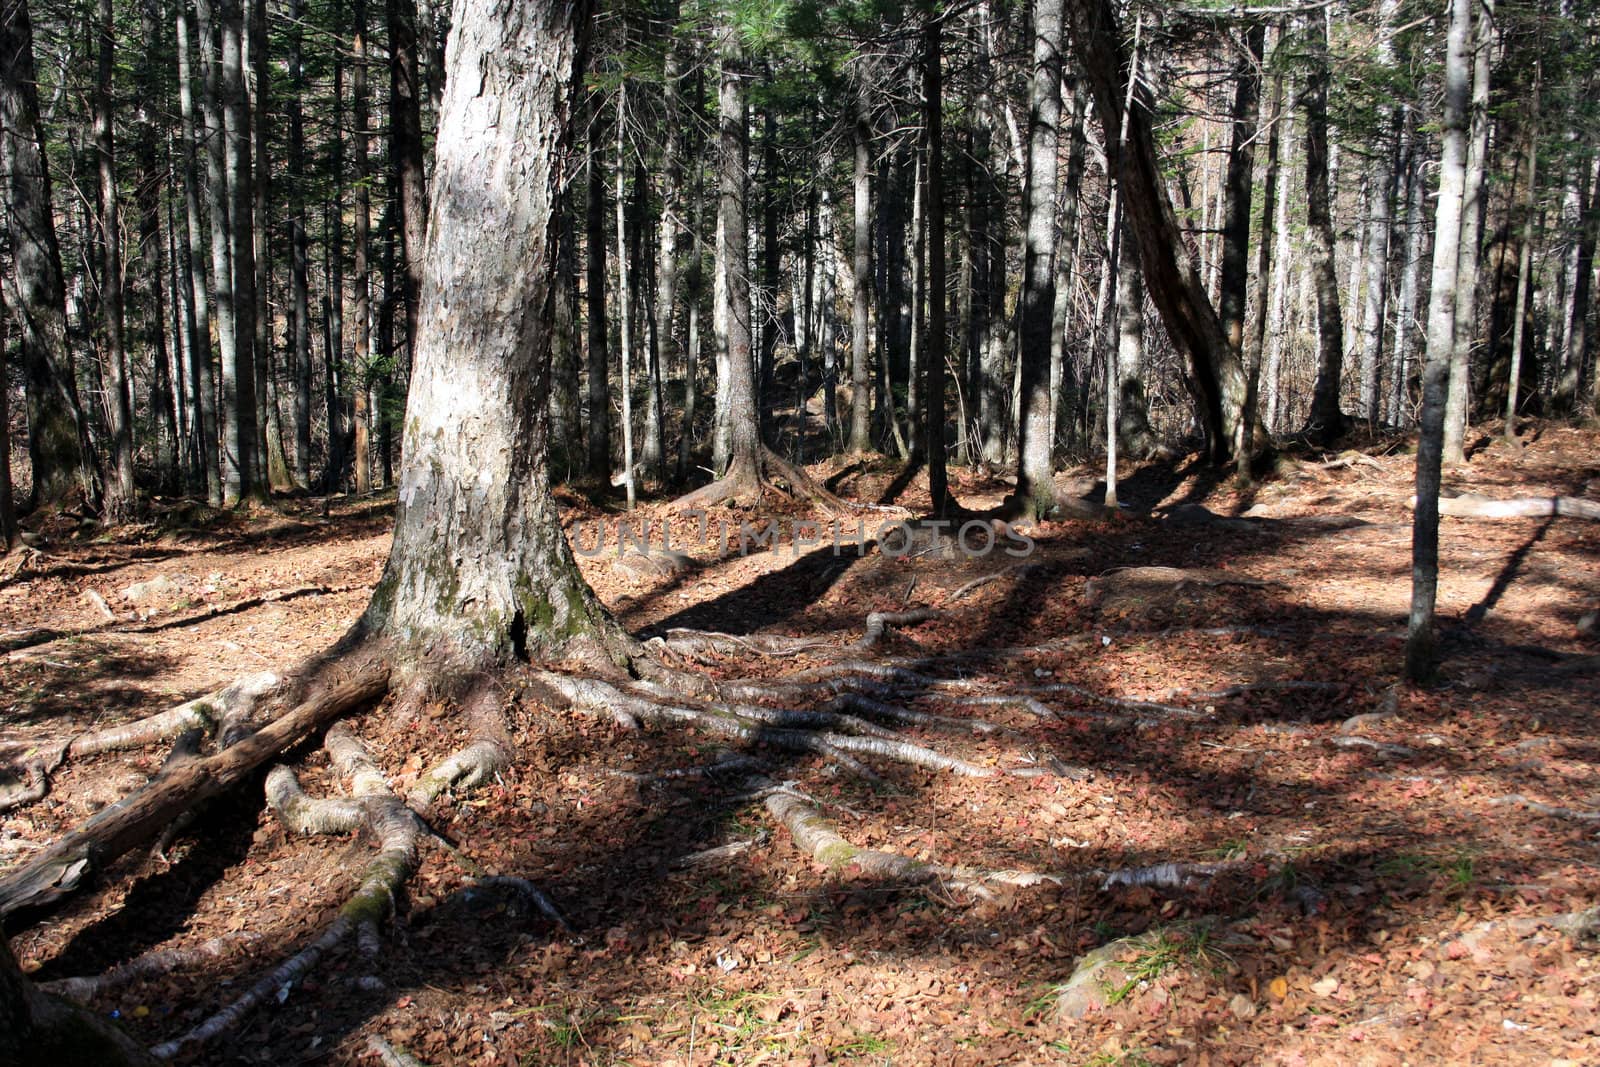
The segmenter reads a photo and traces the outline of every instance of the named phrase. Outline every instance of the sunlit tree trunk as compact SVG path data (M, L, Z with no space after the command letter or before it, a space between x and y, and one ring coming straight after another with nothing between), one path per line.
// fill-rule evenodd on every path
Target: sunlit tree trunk
M217 420L215 368L212 353L212 314L205 278L204 229L200 206L201 179L197 169L199 140L192 86L187 0L175 4L175 17L180 111L183 145L183 188L185 231L185 255L184 274L187 296L184 325L189 338L190 380L192 399L194 448L198 482L204 486L207 499L214 507L223 503L222 478L218 460L219 434ZM206 54L207 38L200 36L202 55ZM202 70L210 69L203 58Z
M853 170L853 269L851 377L851 419L848 445L850 452L861 453L870 450L869 363L869 303L871 287L870 169L872 136L871 121L864 98L866 90L863 86L855 94L856 113L852 124Z
M116 176L112 102L115 37L111 0L98 0L96 11L97 71L94 105L94 120L99 192L99 218L101 262L100 299L104 333L102 360L106 424L111 444L112 462L106 483L105 506L107 518L116 521L128 518L138 506L134 469L134 438L131 391L124 331L121 218Z
M925 201L928 213L928 338L924 393L926 404L923 425L923 454L927 467L932 514L936 517L946 517L953 504L948 491L945 450L946 405L945 401L946 287L942 115L942 69L941 22L936 18L928 17L923 35L923 81L924 131L927 153Z
M1452 0L1447 46L1440 182L1435 219L1435 242L1431 281L1426 362L1423 373L1423 403L1416 464L1416 497L1414 510L1412 596L1405 653L1405 676L1414 682L1430 677L1436 664L1434 615L1438 578L1438 500L1440 484L1442 441L1450 361L1455 345L1456 303L1466 169L1470 71L1470 46L1473 0Z
M600 479L609 478L611 461L608 326L606 302L607 279L605 217L605 179L602 147L603 119L598 95L593 102L586 144L588 175L585 224L586 246L586 302L587 324L586 366L587 386L587 464L590 477Z
M1311 29L1308 35L1309 68L1303 99L1306 123L1305 144L1305 170L1310 258L1317 303L1319 365L1306 429L1311 436L1326 444L1341 435L1345 424L1340 402L1344 351L1344 332L1335 262L1336 237L1332 219L1328 156L1328 91L1331 78L1327 50L1327 24L1322 12L1310 16L1323 24Z
M1488 151L1491 55L1497 33L1493 23L1492 4L1479 3L1474 37L1470 130L1463 192L1454 313L1455 318L1442 445L1442 463L1453 465L1465 462L1465 438L1469 415L1472 348L1477 337L1477 297L1483 215L1486 159Z

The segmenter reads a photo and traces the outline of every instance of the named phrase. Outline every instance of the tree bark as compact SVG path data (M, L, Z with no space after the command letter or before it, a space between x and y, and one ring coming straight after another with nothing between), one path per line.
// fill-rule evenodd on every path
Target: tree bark
M1249 272L1248 255L1254 158L1261 73L1264 56L1265 24L1257 23L1246 32L1245 54L1234 70L1236 82L1232 113L1231 142L1228 155L1221 226L1221 248L1219 278L1219 318L1230 347L1243 354Z
M23 974L4 937L0 935L0 1061L16 1064L50 1064L56 1067L116 1067L153 1066L157 1060L91 1009L43 993Z
M1282 69L1273 72L1270 95L1262 101L1259 125L1265 124L1268 132L1263 182L1262 232L1258 242L1255 289L1255 310L1246 339L1247 395L1239 429L1240 439L1235 446L1236 477L1239 483L1248 485L1253 478L1252 459L1256 450L1252 435L1257 422L1261 373L1271 310L1273 287L1273 235L1268 232L1277 207L1280 164L1280 129L1279 112L1282 106L1284 79ZM1273 55L1282 44L1283 32L1279 29Z
M20 331L32 480L30 508L66 505L76 500L93 505L99 504L99 473L71 370L63 275L51 201L51 184L40 135L38 94L34 69L32 27L26 0L0 0L0 167L5 173L5 204L14 265L8 299Z
M1033 63L1030 89L1029 150L1024 196L1026 219L1024 271L1019 317L1021 404L1018 414L1019 446L1016 496L1024 513L1041 518L1055 508L1052 425L1051 358L1055 292L1055 212L1057 173L1057 146L1062 97L1063 0L1035 0L1033 7Z

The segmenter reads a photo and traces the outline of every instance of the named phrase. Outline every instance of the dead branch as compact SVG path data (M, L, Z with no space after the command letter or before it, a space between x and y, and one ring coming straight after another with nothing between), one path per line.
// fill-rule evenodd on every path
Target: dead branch
M239 785L259 767L310 734L327 726L353 707L384 695L390 671L381 657L369 656L359 660L345 679L318 687L306 700L243 741L212 756L180 765L118 803L108 806L0 880L0 916L51 903L77 890L96 872L124 853L157 836L165 825L197 803Z

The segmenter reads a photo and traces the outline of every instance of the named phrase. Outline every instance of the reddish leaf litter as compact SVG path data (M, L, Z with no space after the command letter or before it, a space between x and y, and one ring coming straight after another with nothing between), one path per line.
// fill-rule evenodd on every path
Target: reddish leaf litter
M910 709L986 719L1006 729L985 735L907 725L903 736L992 768L1054 766L1070 775L965 777L878 762L872 784L818 757L760 751L768 780L789 782L852 843L950 866L1047 872L1053 881L975 895L936 881L906 886L816 865L736 780L667 774L717 762L718 738L665 728L635 732L509 694L521 759L502 780L435 811L435 824L489 873L526 878L546 891L573 929L482 888L445 851L429 848L375 959L348 945L195 1063L371 1063L374 1035L430 1064L1208 1064L1594 1063L1600 1060L1600 967L1576 917L1595 905L1599 798L1595 642L1577 623L1600 603L1600 524L1575 519L1443 520L1440 683L1422 690L1396 687L1409 597L1411 460L1402 442L1371 442L1362 461L1327 467L1304 456L1245 493L1188 457L1124 472L1124 516L1037 524L1027 558L792 546L737 553L738 522L806 517L782 508L720 509L725 545L673 530L688 567L585 556L586 575L628 626L647 637L679 627L857 641L867 612L932 607L939 616L889 633L859 658L896 662L942 682L894 696ZM358 615L386 552L389 501L334 499L229 517L180 508L103 541L56 534L0 591L0 638L17 649L0 662L5 760L85 728L126 720L326 646ZM125 858L96 888L15 937L15 950L40 981L98 972L144 953L248 931L220 960L133 983L93 1002L151 1044L189 1029L320 929L354 886L370 842L288 836L254 792L213 803L164 854ZM1446 485L1492 496L1600 495L1600 434L1546 424L1520 453L1489 442ZM45 800L0 817L0 863L11 865L153 774L165 752L155 748L67 765ZM354 722L400 787L463 740L454 716L401 730L375 708ZM910 509L863 512L870 527L917 511L920 483L881 463L813 469L847 497ZM785 656L733 652L696 667L718 677L781 677L837 657L816 648ZM563 499L582 546L621 513L574 494ZM1004 483L957 473L955 493L974 512L1000 504ZM336 792L324 753L294 754L308 791ZM306 586L330 587L230 611L208 610ZM1063 494L1093 497L1092 475L1061 477ZM1042 705L968 701L1030 691ZM1062 992L1086 957L1107 965ZM628 517L660 523L670 509L656 502ZM89 632L28 644L39 628Z

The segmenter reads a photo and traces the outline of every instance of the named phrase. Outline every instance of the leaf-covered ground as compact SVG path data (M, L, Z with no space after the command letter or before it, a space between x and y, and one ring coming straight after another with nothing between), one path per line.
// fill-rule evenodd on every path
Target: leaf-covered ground
M630 732L508 693L521 757L513 774L439 812L438 825L485 869L537 882L572 922L572 932L481 890L446 852L429 848L377 959L348 947L198 1062L369 1063L372 1034L431 1063L799 1064L1596 1062L1600 1057L1600 965L1582 935L1554 924L1595 905L1600 802L1596 643L1576 623L1600 604L1600 524L1571 519L1443 520L1441 613L1447 627L1440 684L1422 691L1395 688L1409 596L1411 459L1389 444L1345 465L1295 464L1244 497L1185 460L1130 472L1121 496L1151 513L1040 525L1028 559L833 554L826 546L728 555L675 527L674 545L695 559L688 571L585 557L588 577L629 628L646 635L682 627L855 642L868 612L930 607L938 617L894 631L863 657L905 663L942 684L898 695L910 709L985 718L1008 731L984 736L907 727L907 736L991 767L1060 761L1072 776L966 778L890 765L872 785L812 758L765 752L769 776L810 797L853 843L948 865L1048 872L1053 882L978 897L938 883L909 887L815 866L764 809L723 781L664 773L716 762L719 741L683 731ZM327 646L359 612L386 553L389 502L296 501L244 518L178 511L104 541L56 535L0 592L0 755L7 762L47 740L140 715ZM130 985L94 1002L152 1043L189 1027L318 929L345 898L369 845L355 838L291 839L253 793L213 805L164 855L126 859L104 885L13 940L39 980L94 973L151 949L226 939L219 961ZM1548 425L1521 456L1491 445L1446 484L1492 496L1600 495L1600 435ZM0 864L10 865L154 772L164 750L68 763L43 802L0 816ZM462 740L452 715L399 731L374 709L355 724L401 785ZM918 483L896 487L892 468L817 470L851 498L917 507ZM719 676L781 677L836 656L821 649L789 656L731 654L702 669ZM956 492L974 510L999 504L1002 483L958 478ZM570 498L583 543L619 515ZM307 788L333 789L325 755L299 753ZM1086 957L1104 965L1061 993Z

